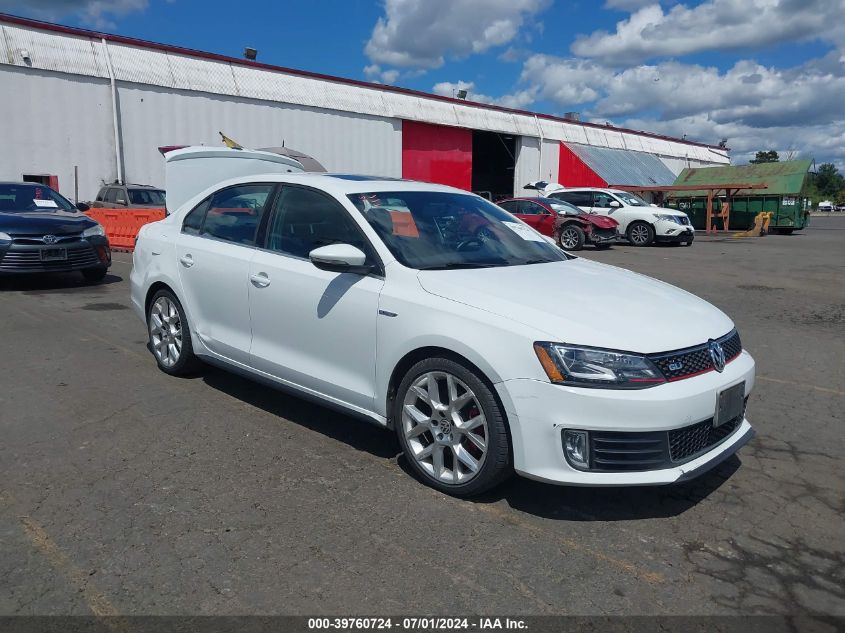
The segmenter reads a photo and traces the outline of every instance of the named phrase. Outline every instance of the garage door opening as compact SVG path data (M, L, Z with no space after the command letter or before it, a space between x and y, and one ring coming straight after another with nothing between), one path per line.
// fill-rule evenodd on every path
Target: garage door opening
M476 193L494 201L504 197L509 197L513 195L514 187L516 136L491 132L487 132L474 130L472 134L472 190Z

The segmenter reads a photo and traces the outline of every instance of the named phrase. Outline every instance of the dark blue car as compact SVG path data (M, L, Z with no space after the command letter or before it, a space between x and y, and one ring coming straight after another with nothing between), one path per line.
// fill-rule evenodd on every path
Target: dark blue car
M111 263L111 253L108 240L102 226L81 212L88 208L85 204L75 205L48 186L29 183L0 183L0 275L21 273L62 272L80 271L87 281L98 281L104 278Z

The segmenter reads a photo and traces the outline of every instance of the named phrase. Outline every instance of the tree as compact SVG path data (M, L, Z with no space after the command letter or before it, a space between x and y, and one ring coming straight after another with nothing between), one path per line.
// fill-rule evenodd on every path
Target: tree
M750 160L750 164L756 164L778 162L779 158L778 152L774 150L767 151L757 151L754 159Z
M830 163L824 163L819 166L814 179L818 192L824 196L834 196L845 188L845 179L838 171L834 164Z

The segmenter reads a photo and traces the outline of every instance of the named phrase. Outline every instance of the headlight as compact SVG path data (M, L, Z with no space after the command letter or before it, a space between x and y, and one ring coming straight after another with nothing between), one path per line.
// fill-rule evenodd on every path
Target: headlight
M83 231L81 235L84 239L86 237L101 236L105 236L105 231L99 223Z
M572 386L619 389L643 389L664 383L666 379L655 365L645 356L614 351L545 342L534 343L534 348L539 360L550 380L554 383Z
M3 232L0 232L0 241L11 241L12 237L8 234Z
M654 217L659 220L663 220L677 223L678 221L677 216L669 214L653 214Z

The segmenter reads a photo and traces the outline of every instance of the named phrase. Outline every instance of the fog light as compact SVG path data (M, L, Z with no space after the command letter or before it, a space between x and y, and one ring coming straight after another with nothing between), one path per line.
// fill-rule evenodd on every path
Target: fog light
M583 431L568 430L564 430L563 435L563 446L565 455L568 462L574 467L578 469L585 470L589 468L589 452L587 438L587 432Z

